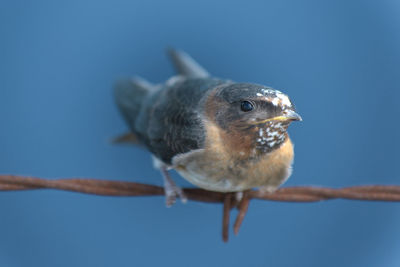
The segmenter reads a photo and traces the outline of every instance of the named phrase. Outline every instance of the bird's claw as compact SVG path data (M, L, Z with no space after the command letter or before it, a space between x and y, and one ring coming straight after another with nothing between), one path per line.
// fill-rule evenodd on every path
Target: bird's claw
M167 207L171 207L176 201L177 196L178 197L180 198L182 203L186 203L187 202L187 198L182 189L174 184L174 185L169 186L165 186L164 189L166 201L166 205Z
M161 171L163 175L164 181L164 189L166 200L166 207L171 207L176 201L177 196L181 199L182 203L186 203L187 202L187 198L183 191L180 187L176 185L169 175L166 169L162 167Z

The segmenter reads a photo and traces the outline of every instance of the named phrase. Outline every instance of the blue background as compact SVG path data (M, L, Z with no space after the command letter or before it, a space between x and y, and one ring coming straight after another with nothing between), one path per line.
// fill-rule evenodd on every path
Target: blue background
M207 1L122 1L0 1L0 173L30 175L47 178L88 177L161 184L161 176L152 166L149 154L137 148L110 145L110 139L127 129L116 108L112 96L112 85L118 77L138 74L154 82L162 82L174 73L164 53L167 45L184 49L216 76L246 82L262 83L286 92L293 100L305 122L291 125L290 132L295 144L296 155L293 175L285 185L318 185L335 187L363 184L399 184L400 116L400 1ZM336 200L310 204L253 201L240 233L226 244L220 240L222 206L190 202L166 210L163 197L124 198L102 197L67 192L42 190L31 192L0 192L0 266L223 266L400 266L400 204ZM187 183L174 174L178 183L187 187Z

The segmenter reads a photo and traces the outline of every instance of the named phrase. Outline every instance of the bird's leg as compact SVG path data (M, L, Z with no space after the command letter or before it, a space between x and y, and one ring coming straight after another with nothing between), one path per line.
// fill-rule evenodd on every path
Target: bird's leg
M179 197L183 203L187 203L187 198L181 188L175 184L175 183L170 176L166 168L165 167L161 167L160 169L163 177L164 183L164 189L166 200L166 205L167 207L171 207L176 201L176 197Z

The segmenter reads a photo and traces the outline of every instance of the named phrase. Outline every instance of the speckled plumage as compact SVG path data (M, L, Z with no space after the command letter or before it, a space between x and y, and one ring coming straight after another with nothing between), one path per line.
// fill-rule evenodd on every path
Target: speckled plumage
M276 188L290 176L293 157L293 147L286 131L291 121L300 119L288 97L277 90L261 85L245 83L236 83L232 81L213 78L192 59L182 52L171 51L172 58L180 74L168 80L165 84L153 86L141 80L136 79L119 83L115 92L116 100L122 114L139 143L143 144L164 167L173 168L189 181L198 186L209 190L230 192L241 191L255 187L261 187L271 190ZM253 110L244 113L240 106L243 101L250 102Z

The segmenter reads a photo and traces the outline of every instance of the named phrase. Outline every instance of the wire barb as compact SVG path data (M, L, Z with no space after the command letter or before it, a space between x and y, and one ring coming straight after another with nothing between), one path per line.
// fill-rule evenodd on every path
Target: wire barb
M243 196L239 204L238 203L238 208L239 212L237 216L236 220L234 224L234 232L236 236L239 232L239 230L246 214L249 206L250 200L248 197L248 193L246 190L244 193L243 191Z
M244 192L243 197L239 203L234 200L232 193L225 193L209 191L197 188L188 188L182 189L189 200L210 203L224 203L223 228L223 240L228 241L229 219L230 211L235 205L239 209L239 213L234 225L234 232L237 234L247 211L251 199L291 202L314 202L335 199L347 199L352 200L400 202L400 185L364 185L339 188L332 188L308 186L285 187L279 189L273 193L270 193L254 190ZM44 179L40 178L11 175L0 175L0 191L18 191L27 190L50 189L62 190L90 194L106 196L164 196L164 188L159 186L131 182L123 181L111 181L107 180L74 178L70 179Z

